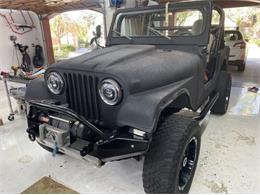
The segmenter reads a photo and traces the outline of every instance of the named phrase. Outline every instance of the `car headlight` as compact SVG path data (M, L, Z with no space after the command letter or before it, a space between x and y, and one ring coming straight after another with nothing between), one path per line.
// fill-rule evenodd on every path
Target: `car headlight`
M115 81L111 79L106 79L102 81L99 88L99 93L102 100L107 104L113 106L117 104L121 101L122 97L122 91L118 83Z
M48 88L53 94L58 95L62 93L64 87L64 83L63 78L60 76L61 75L55 72L52 72L47 75L47 84Z

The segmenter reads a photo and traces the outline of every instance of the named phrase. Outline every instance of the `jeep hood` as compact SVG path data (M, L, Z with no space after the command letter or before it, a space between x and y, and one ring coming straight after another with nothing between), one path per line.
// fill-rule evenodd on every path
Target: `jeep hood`
M69 71L76 71L100 73L109 75L124 82L130 92L137 92L163 86L192 77L196 74L198 69L197 66L202 64L201 59L198 55L192 53L175 50L163 50L150 45L118 45L99 50L94 51L72 59L64 61L53 65L50 69L66 69Z

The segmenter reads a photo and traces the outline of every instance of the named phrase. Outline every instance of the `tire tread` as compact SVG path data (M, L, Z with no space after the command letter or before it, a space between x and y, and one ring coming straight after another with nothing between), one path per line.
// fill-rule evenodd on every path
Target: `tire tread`
M187 140L188 135L191 133L194 128L199 127L197 122L189 118L175 115L171 115L159 124L159 128L157 130L154 134L150 149L147 154L145 158L144 166L143 171L143 186L146 193L176 193L176 189L173 189L171 183L178 174L176 171L176 167L179 163L181 154L184 146ZM174 173L169 175L169 172Z

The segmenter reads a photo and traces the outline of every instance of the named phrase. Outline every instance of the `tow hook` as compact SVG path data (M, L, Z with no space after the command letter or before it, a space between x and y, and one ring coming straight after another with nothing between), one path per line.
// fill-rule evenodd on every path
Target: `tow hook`
M35 133L29 129L27 129L28 137L33 143L36 139Z

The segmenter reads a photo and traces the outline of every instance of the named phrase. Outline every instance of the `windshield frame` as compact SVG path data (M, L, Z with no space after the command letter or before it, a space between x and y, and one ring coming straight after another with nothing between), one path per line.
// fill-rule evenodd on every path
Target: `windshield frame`
M196 2L169 3L169 9L172 11L184 10L188 10L192 9L201 11L204 18L204 31L200 35L184 36L171 36L171 40L168 39L162 36L131 36L131 40L127 39L123 36L121 37L117 37L113 36L114 25L118 25L118 15L123 14L121 15L126 15L126 13L135 14L146 12L152 12L165 11L165 5L160 5L150 6L143 8L139 8L123 9L119 10L115 13L111 24L107 42L107 45L130 44L141 44L164 45L206 45L208 42L210 29L212 9L212 3L208 1L198 1Z

